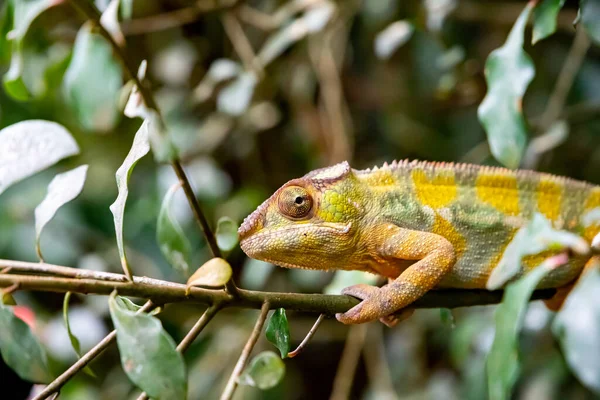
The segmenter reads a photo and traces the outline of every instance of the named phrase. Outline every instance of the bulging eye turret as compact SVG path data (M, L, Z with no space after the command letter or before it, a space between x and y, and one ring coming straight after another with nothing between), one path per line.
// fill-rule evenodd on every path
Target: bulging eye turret
M302 218L308 216L313 206L313 199L306 189L298 186L289 186L282 190L278 198L278 206L281 213L291 218Z

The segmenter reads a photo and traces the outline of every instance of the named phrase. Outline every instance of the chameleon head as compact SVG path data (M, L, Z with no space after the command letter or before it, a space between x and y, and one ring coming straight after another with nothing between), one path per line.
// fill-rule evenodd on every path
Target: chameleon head
M360 187L347 161L334 166L314 171L298 179L291 180L279 189L255 211L245 219L238 231L241 247L248 256L285 267L315 269L332 269L332 259L338 267L340 262L354 254L357 241L357 222L364 212L359 202L352 200L360 198Z

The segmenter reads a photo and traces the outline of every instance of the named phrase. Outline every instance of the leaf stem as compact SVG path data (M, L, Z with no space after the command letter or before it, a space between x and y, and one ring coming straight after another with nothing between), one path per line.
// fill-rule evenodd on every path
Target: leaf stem
M238 379L243 370L263 328L270 306L269 302L265 301L262 306L260 313L252 332L238 360L223 392L219 400L229 400L232 398L238 383Z
M42 400L47 398L53 394L59 391L61 387L65 384L81 370L87 366L90 362L104 351L116 338L116 330L113 330L96 345L85 354L76 362L35 396L32 400ZM148 311L155 307L152 301L148 301L136 312L139 313Z
M325 316L325 314L320 314L316 321L303 340L298 347L294 350L288 353L287 357L290 358L296 357L297 355L301 353L317 330Z

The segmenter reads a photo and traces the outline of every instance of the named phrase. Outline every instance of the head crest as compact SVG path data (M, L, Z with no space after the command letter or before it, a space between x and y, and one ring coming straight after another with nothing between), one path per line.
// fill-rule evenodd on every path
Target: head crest
M348 175L351 171L351 167L347 161L342 162L332 166L319 169L312 171L303 177L315 181L319 181L325 183L336 181Z

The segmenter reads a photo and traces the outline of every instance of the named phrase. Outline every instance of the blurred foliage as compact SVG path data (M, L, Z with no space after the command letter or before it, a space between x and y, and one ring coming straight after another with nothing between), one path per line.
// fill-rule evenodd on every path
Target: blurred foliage
M219 229L220 247L225 251L237 282L244 288L297 292L333 292L358 281L374 283L371 276L273 268L270 264L245 259L232 234L233 221L240 221L283 183L313 169L347 159L356 169L404 158L526 166L600 184L600 47L592 45L585 55L562 109L542 120L564 64L571 61L578 5L582 5L580 21L595 45L600 39L600 7L597 0L567 1L543 0L530 18L524 1L389 0L369 1L281 0L215 1L169 0L144 1L114 0L103 22L115 38L124 35L126 56L156 98L167 129L155 125L146 135L159 161L179 154L212 226ZM87 163L87 179L80 195L58 211L39 241L47 262L96 270L122 272L121 261L130 265L134 273L184 283L188 264L190 272L212 258L181 190L169 191L178 180L169 165L159 164L140 153L124 164L147 110L141 109L139 96L106 40L64 0L3 0L0 27L0 64L4 84L0 94L0 128L33 118L58 122L71 132L81 151L75 158L73 148L52 160L46 158L61 133L51 132L52 141L39 142L39 156L23 163L23 178L62 160L53 167L14 185L3 177L9 141L0 144L0 258L36 261L35 211L55 175ZM352 384L352 398L479 399L488 397L485 360L494 340L494 306L447 311L421 310L392 330L371 323ZM519 353L519 375L510 377L514 399L592 399L598 388L598 310L591 300L599 287L598 275L588 275L565 312L556 317L538 302L520 310L509 348ZM300 357L281 360L262 336L235 399L329 398L349 328L327 319ZM62 371L77 359L69 338L77 338L82 352L89 350L112 328L107 297L72 295L67 330L63 322L61 294L16 292L14 314L27 315L32 330L48 352L50 371ZM255 311L227 310L220 313L185 354L189 398L218 398L254 323ZM130 325L138 322L154 328L152 339L129 337L140 343L158 343L180 373L181 363L172 350L204 310L198 305L169 305L157 316L136 316L126 303L112 299L112 317ZM121 366L116 345L91 364L96 377L79 374L61 390L61 399L133 399L139 394ZM278 348L296 347L316 316L288 312L291 341ZM0 304L2 318L23 329L22 343L38 349L27 328ZM128 202L119 201L115 221L124 241L117 247L110 205L128 190ZM30 364L14 365L2 350L5 361L26 378ZM150 391L154 382L141 374L131 379ZM21 130L10 152L28 141ZM122 164L121 183L118 192L114 175ZM94 1L102 12L109 6L109 0ZM127 345L119 338L121 357ZM561 339L562 353L552 331ZM121 17L120 31L114 20Z

